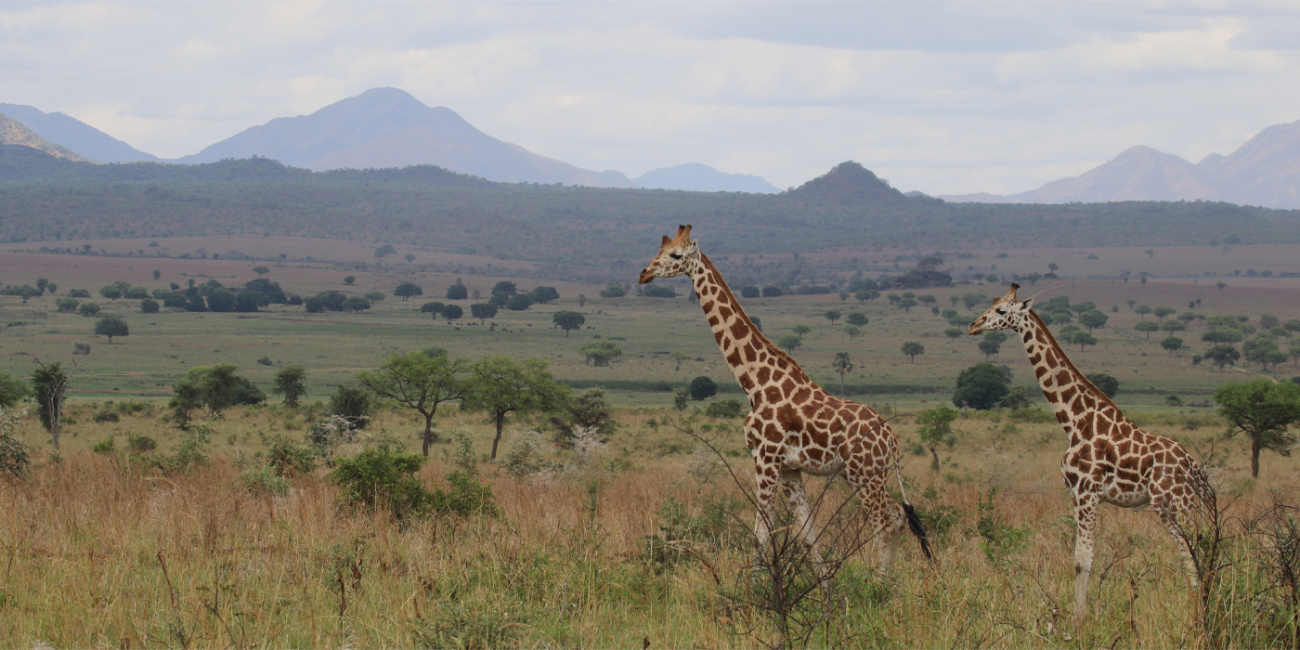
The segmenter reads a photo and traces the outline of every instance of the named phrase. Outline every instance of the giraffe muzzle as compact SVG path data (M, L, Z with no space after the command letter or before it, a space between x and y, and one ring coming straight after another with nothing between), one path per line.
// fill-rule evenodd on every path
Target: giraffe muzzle
M638 284L645 284L650 282L656 277L648 266L640 274L638 280Z

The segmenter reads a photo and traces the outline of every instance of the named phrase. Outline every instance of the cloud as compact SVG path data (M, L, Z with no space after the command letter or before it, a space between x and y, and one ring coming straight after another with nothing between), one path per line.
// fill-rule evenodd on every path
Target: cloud
M752 3L522 2L9 3L0 3L0 60L6 61L0 100L66 112L153 154L176 158L275 117L303 114L377 86L400 86L428 104L447 106L490 135L583 167L621 170L630 176L685 162L704 162L729 172L759 174L781 187L800 184L844 160L856 159L903 189L938 193L1022 191L1088 169L1139 143L1196 160L1213 150L1224 154L1267 125L1300 119L1300 9L1289 3L780 2Z

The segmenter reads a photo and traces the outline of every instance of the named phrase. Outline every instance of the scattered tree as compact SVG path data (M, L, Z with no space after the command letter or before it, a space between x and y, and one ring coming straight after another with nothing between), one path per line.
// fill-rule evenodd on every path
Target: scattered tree
M622 349L611 341L597 341L585 344L579 348L579 353L583 354L587 361L587 363L596 367L608 367L612 359L622 355Z
M834 325L836 320L840 318L842 314L839 310L829 310L824 313L824 317L831 321L831 324Z
M421 306L421 313L427 313L431 314L431 318L436 320L438 316L443 310L445 307L444 303L433 301L435 302L427 302Z
M791 330L802 340L804 334L809 333L812 329L808 326L803 324L799 324L792 327Z
M61 369L60 362L53 362L47 365L33 357L36 368L32 374L32 384L40 422L45 429L51 433L54 449L59 449L63 404L72 377Z
M606 298L616 298L626 296L626 291L619 283L609 283L604 290L599 291L599 296Z
M482 358L470 366L467 388L460 405L461 410L469 412L486 411L496 425L490 458L495 461L506 417L511 413L525 413L542 410L548 410L562 403L567 393L567 386L557 383L548 369L546 360L531 357L521 363L505 356L488 357Z
M1240 359L1241 355L1232 345L1217 345L1208 349L1203 356L1216 364L1221 372L1225 365L1235 365L1235 362Z
M448 288L446 294L446 298L449 300L464 300L468 298L468 291L462 281L458 278L455 283Z
M119 317L112 315L108 315L98 320L95 325L94 332L96 335L107 336L111 345L113 337L125 337L129 335L129 328L127 323Z
M1169 336L1161 342L1161 347L1169 351L1171 355L1183 347L1183 340L1175 336Z
M675 362L675 371L680 371L680 365L682 361L690 358L690 355L681 351L676 350L672 351L670 356Z
M861 328L855 325L847 324L842 327L842 331L849 336L851 340L862 333Z
M1152 308L1146 305L1138 305L1133 311L1138 314L1143 320L1148 313L1149 314L1153 312Z
M182 428L186 428L191 420L192 413L195 409L204 408L214 415L234 406L257 404L265 401L265 394L247 379L237 374L238 366L229 363L192 367L181 381L173 386L173 397L169 404L173 411L173 418Z
M348 275L343 278L343 284L350 286L355 283L356 277L352 275Z
M260 277L269 273L271 269L265 265L258 265L251 268L252 271L256 273ZM157 280L159 276L155 275L154 279Z
M489 303L476 303L471 306L471 315L480 320L480 325L485 323L486 319L495 317L497 311L497 307Z
M845 382L845 377L847 373L851 371L854 367L850 359L850 355L846 352L838 352L835 357L832 363L832 367L840 377L841 381L841 396L846 397Z
M306 395L306 370L300 365L289 365L276 372L273 379L272 393L283 396L283 403L292 408L296 408L300 399Z
M91 302L81 303L77 312L80 316L87 317L93 317L99 314L100 310L100 306L96 303Z
M868 316L861 312L850 312L846 317L846 322L851 325L862 327L866 326L869 322Z
M422 436L422 454L427 458L430 445L437 441L432 426L432 421L439 405L445 402L462 399L467 391L466 376L468 365L464 360L443 355L430 356L420 350L404 354L391 354L377 370L359 373L356 378L360 384L377 397L392 401L417 411L425 418L425 427Z
M422 288L415 284L410 282L404 282L395 287L393 294L402 298L403 302L407 301L411 297L418 296L422 296L423 292Z
M918 342L906 342L902 345L901 350L904 355L909 356L910 363L914 363L915 356L924 354L925 350L924 346Z
M1113 398L1119 392L1120 382L1113 376L1103 373L1092 373L1085 376L1088 380L1108 397Z
M979 363L960 372L956 382L956 388L952 400L954 405L960 408L968 407L980 410L994 409L1009 392L1010 370L1005 367L998 367L988 363Z
M1220 414L1233 425L1227 435L1245 432L1251 441L1251 469L1253 478L1259 478L1259 452L1265 448L1287 457L1297 442L1296 436L1288 431L1287 426L1300 420L1300 386L1293 382L1275 382L1270 379L1262 378L1246 382L1225 384L1217 388L1213 398L1221 404Z
M940 471L940 462L937 453L937 445L946 444L950 449L955 445L956 436L952 429L951 424L960 415L959 411L953 409L946 406L940 406L922 412L918 419L920 441L928 447L932 454L932 470L936 472Z
M570 331L581 329L585 323L585 316L579 312L571 311L558 311L553 313L552 319L555 326L559 327L564 331L568 339Z
M1146 334L1146 339L1149 340L1151 333L1159 331L1161 326L1156 323L1149 321L1141 321L1133 326L1135 330Z
M1080 314L1078 320L1080 324L1087 328L1090 333L1095 328L1103 328L1108 320L1108 316L1104 313L1098 310L1093 309Z
M801 347L802 340L796 335L792 334L783 336L777 341L777 346L782 349L788 352L792 352L800 347Z
M688 390L689 396L693 399L698 401L703 400L716 395L718 388L716 383L710 378L706 376L698 376L692 380Z

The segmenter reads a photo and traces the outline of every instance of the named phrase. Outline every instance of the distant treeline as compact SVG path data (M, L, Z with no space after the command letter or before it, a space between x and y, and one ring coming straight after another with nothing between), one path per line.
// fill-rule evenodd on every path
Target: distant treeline
M61 160L23 146L0 146L0 240L16 242L234 234L271 234L427 246L443 250L562 265L641 260L652 252L658 235L679 223L691 223L711 255L807 252L832 247L896 247L905 251L982 247L1215 245L1219 240L1243 243L1300 243L1300 213L1209 202L1133 202L1051 205L953 204L922 196L905 196L856 163L845 163L799 188L776 195L616 189L496 183L430 166L395 169L310 172L260 157L189 166L148 163L102 165Z

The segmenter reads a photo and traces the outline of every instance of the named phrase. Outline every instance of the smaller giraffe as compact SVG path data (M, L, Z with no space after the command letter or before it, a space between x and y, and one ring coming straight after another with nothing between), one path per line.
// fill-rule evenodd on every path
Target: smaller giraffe
M1077 627L1085 618L1086 591L1093 555L1099 505L1105 503L1140 510L1150 504L1181 550L1192 587L1198 584L1196 566L1179 518L1197 514L1213 491L1203 470L1178 442L1143 431L1124 416L1114 402L1084 376L1074 365L1038 315L1031 310L1033 299L1017 300L1017 283L969 326L969 334L976 335L988 330L1012 330L1020 336L1041 388L1070 439L1070 446L1062 460L1062 473L1071 493L1076 527L1075 559L1076 581L1074 620Z
M772 344L749 318L715 266L690 237L691 226L680 226L674 239L664 236L658 253L640 275L639 283L688 274L716 341L738 383L745 391L752 409L744 423L746 442L755 463L756 503L755 535L760 549L766 544L771 526L775 494L779 486L798 519L802 540L821 565L801 473L828 476L842 472L858 497L880 553L880 566L885 576L890 573L902 531L909 527L919 540L926 558L932 557L920 519L910 505L896 503L885 490L890 473L898 471L899 455L896 438L886 421L868 406L831 396L806 375L792 357Z

